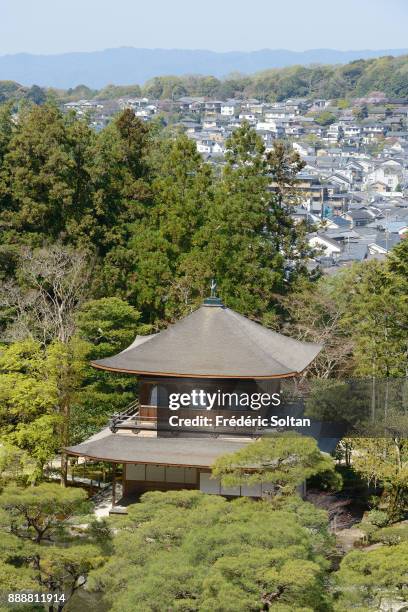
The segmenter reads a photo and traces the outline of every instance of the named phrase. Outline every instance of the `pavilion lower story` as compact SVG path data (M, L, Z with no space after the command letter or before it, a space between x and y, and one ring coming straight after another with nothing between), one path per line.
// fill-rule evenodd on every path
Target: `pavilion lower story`
M217 494L227 496L240 496L261 497L267 494L270 487L266 485L227 487L222 486L220 480L212 477L210 468L200 468L181 466L145 464L140 463L138 464L125 464L123 474L123 490L124 496L154 490L164 491L186 489L197 489L209 494Z
M113 468L112 501L113 509L120 502L118 498L119 486L117 465L123 466L121 480L122 497L127 500L136 499L141 494L148 491L164 491L186 489L200 490L205 493L229 496L240 496L261 497L266 496L269 488L265 485L234 487L223 487L220 481L212 477L211 468L217 457L234 452L250 443L254 439L229 436L206 437L202 436L190 437L176 436L164 437L144 436L121 432L113 433L107 428L79 445L66 448L65 452L69 455L111 463Z

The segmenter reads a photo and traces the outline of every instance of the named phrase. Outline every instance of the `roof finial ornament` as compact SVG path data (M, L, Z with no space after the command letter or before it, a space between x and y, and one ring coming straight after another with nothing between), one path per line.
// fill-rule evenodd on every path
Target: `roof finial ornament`
M203 303L204 306L212 306L223 307L222 301L221 300L217 295L217 283L215 279L213 278L210 282L210 296L205 299Z
M215 279L211 279L210 287L211 291L211 297L214 298L216 297L216 292L217 284Z

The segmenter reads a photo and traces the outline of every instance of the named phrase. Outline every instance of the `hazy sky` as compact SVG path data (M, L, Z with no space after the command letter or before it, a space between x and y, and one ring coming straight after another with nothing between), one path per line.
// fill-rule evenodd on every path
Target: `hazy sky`
M0 0L0 54L26 52L49 54L70 51L88 51L121 46L156 48L210 49L219 51L236 50L252 50L264 48L303 50L312 48L361 49L408 48L408 0L207 0L198 2L193 0Z

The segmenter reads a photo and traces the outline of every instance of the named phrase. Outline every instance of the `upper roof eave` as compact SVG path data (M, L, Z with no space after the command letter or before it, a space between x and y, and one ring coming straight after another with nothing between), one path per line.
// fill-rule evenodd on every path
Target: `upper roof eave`
M206 378L268 379L295 376L304 371L322 349L321 345L296 340L273 331L225 307L221 304L206 304L161 332L147 337L138 337L128 348L116 355L91 362L95 368L124 373L167 377Z
M97 369L101 369L107 371L145 376L170 377L184 378L221 379L246 379L251 380L255 379L259 380L264 379L277 379L289 377L293 377L302 373L304 371L296 371L279 374L261 375L252 373L244 374L224 374L210 373L206 374L190 373L165 372L138 370L132 370L105 366L95 361L90 362L91 366Z

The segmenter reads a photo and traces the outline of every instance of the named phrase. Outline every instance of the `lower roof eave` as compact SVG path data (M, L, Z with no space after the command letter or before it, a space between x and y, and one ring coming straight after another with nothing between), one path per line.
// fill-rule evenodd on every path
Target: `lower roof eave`
M91 455L73 451L68 448L64 448L61 450L70 456L85 457L83 458L92 459L100 461L105 461L109 463L126 464L146 464L166 466L177 467L188 467L200 469L210 469L212 466L212 464L199 465L195 464L181 463L175 463L154 461L142 460L134 460L113 458L109 458Z
M91 438L86 441L75 446L64 447L63 451L69 455L116 463L143 464L150 464L168 466L178 466L202 468L210 468L217 458L225 454L233 452L247 445L250 440L223 438L202 438L198 437L190 438L185 437L169 438L144 438L110 433L103 429L102 435Z

